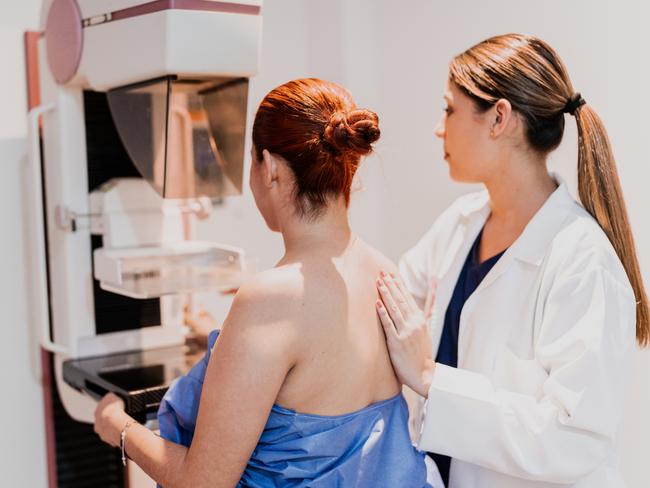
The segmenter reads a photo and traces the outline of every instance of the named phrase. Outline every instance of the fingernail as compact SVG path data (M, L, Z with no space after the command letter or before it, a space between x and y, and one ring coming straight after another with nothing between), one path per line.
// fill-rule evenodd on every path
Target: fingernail
M380 271L380 276L385 277L386 275L385 271L383 270Z

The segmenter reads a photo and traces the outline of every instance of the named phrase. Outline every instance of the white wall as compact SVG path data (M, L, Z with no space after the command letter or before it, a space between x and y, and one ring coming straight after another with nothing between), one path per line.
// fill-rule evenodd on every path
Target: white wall
M515 31L539 35L556 48L568 66L575 85L602 116L608 128L615 149L646 281L650 280L650 223L643 214L650 172L645 141L650 125L645 116L650 110L650 99L644 95L644 81L650 77L650 62L643 47L650 45L650 36L644 25L650 11L641 1L605 2L547 0L544 4L506 0L485 3L468 0L441 3L422 0L341 0L326 2L314 0L267 0L264 6L264 37L261 73L251 82L249 126L257 104L268 90L289 79L305 76L323 77L348 86L359 104L379 112L382 136L375 155L365 160L356 183L351 212L352 225L360 235L396 260L425 231L439 212L457 195L473 188L449 182L440 144L433 136L433 128L442 111L442 90L450 57L491 34ZM20 31L37 26L39 0L12 2L0 2L0 129L0 217L5 229L0 240L0 298L6 321L0 330L0 359L2 366L2 385L10 385L0 411L8 421L10 443L0 443L0 471L9 486L45 486L41 394L34 375L33 338L28 333L24 244L24 227L21 190L24 161L24 85ZM281 238L267 231L246 187L245 196L228 200L211 218L198 226L198 236L240 245L259 260L259 268L271 267L282 252ZM628 411L624 451L624 471L631 488L650 487L650 474L645 468L650 442L650 392L647 387L650 374L650 352L638 353L638 372ZM565 141L553 158L553 165L571 182L575 182L576 124L568 119ZM224 301L213 308L222 312L228 301Z
M29 257L25 253L25 211L23 187L25 176L25 158L26 108L22 34L24 30L38 28L40 0L25 0L18 2L3 0L0 5L0 221L2 228L0 236L0 307L3 322L0 326L0 384L2 388L2 400L0 404L0 416L3 420L5 441L0 442L0 486L43 487L47 484L46 471L44 420L38 349L28 321L27 282L26 270Z

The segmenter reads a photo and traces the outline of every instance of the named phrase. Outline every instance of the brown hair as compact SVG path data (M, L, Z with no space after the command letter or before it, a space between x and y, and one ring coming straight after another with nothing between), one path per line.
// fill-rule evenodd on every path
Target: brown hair
M317 218L327 203L329 197L343 195L349 205L351 183L362 156L372 152L372 145L380 136L378 117L374 112L357 108L349 92L339 85L331 82L311 78L290 81L270 91L259 105L253 126L253 144L257 159L261 161L263 149L285 158L294 176L297 210L302 217Z
M564 130L564 111L570 100L575 101L573 88L565 66L557 54L548 44L534 37L515 34L508 34L487 39L455 57L450 64L450 80L474 101L480 111L485 111L500 99L507 99L525 121L527 141L532 149L545 154L556 148L560 144ZM578 135L578 178L579 196L585 208L596 220L607 235L624 267L633 289L637 303L636 337L639 344L643 346L650 344L650 322L647 299L640 271L633 238L612 151L604 125L594 110L589 105L583 104L570 110L577 119Z

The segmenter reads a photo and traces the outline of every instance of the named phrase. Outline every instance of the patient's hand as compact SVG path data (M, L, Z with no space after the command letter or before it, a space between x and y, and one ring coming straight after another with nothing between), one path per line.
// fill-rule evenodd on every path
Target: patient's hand
M207 337L211 331L216 329L218 326L217 322L211 314L204 309L202 309L197 312L191 312L187 306L184 311L184 321L187 326L189 326L196 335L207 340Z
M184 309L184 323L199 337L206 340L210 332L216 329L220 326L212 315L204 309L202 308L197 312L192 310L186 305ZM220 293L223 296L234 295L239 291L239 286L227 289L221 290Z
M420 309L411 295L400 280L394 276L382 272L380 277L377 281L377 287L381 297L377 302L377 311L386 335L387 344L394 370L399 380L424 397L427 397L435 368L435 363L433 359L432 343L428 328L428 318ZM427 310L432 308L428 303Z
M94 430L102 440L112 446L116 447L120 447L120 434L123 427L130 418L125 412L125 405L122 399L113 393L107 393L101 400L96 407L95 414Z

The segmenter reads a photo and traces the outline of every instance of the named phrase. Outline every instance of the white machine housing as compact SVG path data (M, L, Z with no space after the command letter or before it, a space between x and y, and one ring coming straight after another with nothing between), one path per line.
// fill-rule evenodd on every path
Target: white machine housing
M165 294L160 297L161 325L105 334L96 334L93 299L93 257L89 243L92 233L104 235L104 252L116 248L150 247L154 255L163 246L183 244L188 237L184 220L196 218L189 209L196 208L198 202L186 200L164 201L143 180L114 182L113 192L89 195L83 90L105 91L124 85L169 75L206 80L214 78L250 78L258 69L261 33L261 0L173 0L148 2L141 0L45 0L42 12L42 37L39 42L40 105L30 112L30 154L34 192L33 212L34 216L33 255L37 260L33 284L34 313L44 348L55 353L56 382L67 413L77 420L91 421L94 401L66 385L60 375L63 360L132 350L162 347L184 343L183 304L187 287L176 294ZM65 82L56 82L52 69L57 62L47 50L67 36L69 31L57 32L57 19L52 20L52 7L70 11L76 7L83 26L77 71ZM96 253L95 275L106 273L106 253ZM227 252L230 260L243 257L241 251L218 245ZM42 118L42 147L39 151L39 123ZM140 202L141 208L133 208L133 202ZM35 190L41 189L41 176L45 192ZM41 175L41 151L44 171Z

